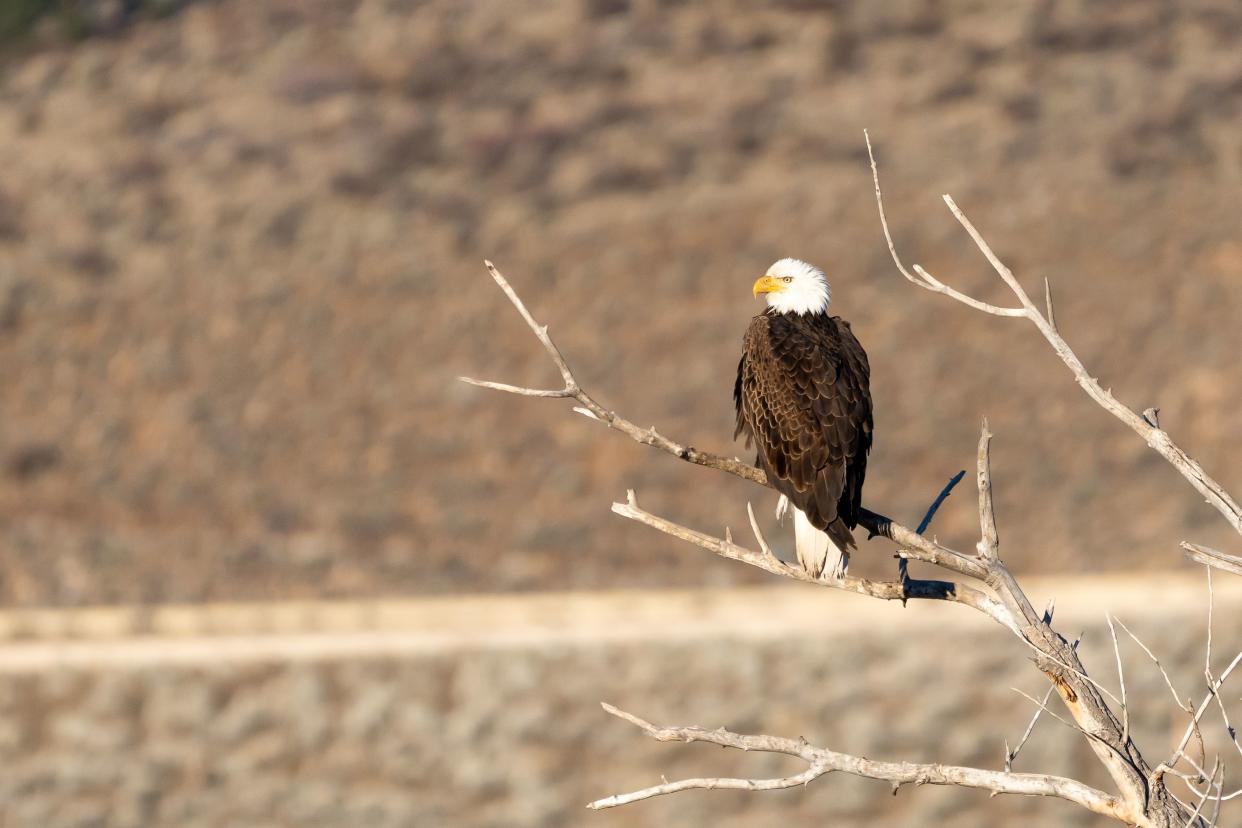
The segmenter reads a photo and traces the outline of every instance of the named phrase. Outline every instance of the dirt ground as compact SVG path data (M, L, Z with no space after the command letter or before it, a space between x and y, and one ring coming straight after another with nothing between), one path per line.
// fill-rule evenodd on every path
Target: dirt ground
M865 505L912 522L951 474L972 463L980 418L991 421L1003 555L1019 573L1176 566L1179 539L1228 546L1223 523L1156 455L1084 397L1028 324L982 316L903 282L889 261L875 213L861 130L876 142L894 233L904 255L953 285L990 300L1007 301L994 276L938 199L950 191L1031 291L1051 282L1061 327L1092 371L1135 409L1157 406L1168 431L1234 491L1242 490L1241 249L1239 219L1242 11L1232 2L1091 4L1074 2L708 3L606 0L265 3L219 0L73 44L50 45L8 59L0 76L0 602L14 606L278 599L427 593L741 584L759 577L608 514L608 503L636 487L646 507L707 530L744 526L746 500L768 512L772 495L660 457L569 413L564 403L507 398L457 384L460 373L535 385L555 382L553 369L480 265L485 256L504 268L600 401L693 445L731 452L731 383L756 276L775 258L793 254L826 267L835 301L871 354L878 419ZM978 528L966 487L936 519L940 539L969 547ZM862 572L888 571L888 547L874 541L854 560Z

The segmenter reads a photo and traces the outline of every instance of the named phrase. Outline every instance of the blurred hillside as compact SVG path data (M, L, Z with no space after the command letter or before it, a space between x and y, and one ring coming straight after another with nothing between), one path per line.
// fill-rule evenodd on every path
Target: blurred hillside
M112 34L135 21L154 18L174 12L192 0L6 0L0 7L0 49L13 48L37 47L53 41Z
M569 414L567 405L499 396L455 383L459 373L538 385L555 380L543 354L480 266L485 255L504 269L601 401L694 445L730 452L732 379L754 278L778 256L800 256L827 268L836 304L871 353L878 430L865 501L871 508L913 521L950 474L972 462L980 417L991 419L1004 556L1017 572L1172 565L1181 538L1226 545L1222 522L1162 461L1085 398L1029 325L982 316L906 284L891 266L876 219L861 129L876 140L893 230L904 254L962 290L1001 302L1008 298L938 198L950 191L1028 287L1051 280L1061 328L1090 368L1133 407L1160 406L1162 425L1234 492L1242 490L1241 237L1236 213L1242 173L1242 11L1232 2L1091 4L1070 2L706 3L606 0L265 3L219 0L74 44L48 45L9 58L0 78L0 601L13 604L228 600L544 588L722 584L754 577L608 514L608 503L633 486L649 508L706 529L743 525L747 498L769 510L771 494L668 460ZM936 519L940 538L969 546L978 527L966 489ZM864 572L891 566L879 541L854 558Z
M354 602L0 612L0 785L6 825L45 828L214 828L221 825L497 828L501 826L620 828L651 826L746 828L772 824L854 826L1102 826L1115 824L1052 798L996 797L960 788L906 786L894 797L889 785L836 773L798 789L761 794L724 791L689 792L588 815L582 806L595 798L671 779L705 775L779 776L801 768L785 757L653 742L599 708L602 699L662 723L722 725L743 731L789 734L877 759L954 762L995 769L1006 741L1015 745L1034 708L1009 687L1037 695L1045 683L1006 634L959 607L914 601L906 609L828 590L779 588L453 597ZM1026 579L1033 600L1056 596L1065 628L1084 631L1083 660L1113 688L1113 657L1101 612L1117 613L1158 654L1181 693L1200 695L1203 684L1203 574L1163 574L1159 603L1150 601L1150 577ZM1186 726L1158 671L1138 648L1123 638L1133 737L1146 751L1166 756ZM1014 764L1017 770L1067 774L1107 789L1109 781L1079 734L1044 716ZM1242 579L1216 583L1217 618L1236 617L1242 606ZM1215 717L1204 730L1208 753L1233 750ZM1236 825L1237 803L1225 802L1220 825ZM1235 635L1213 662L1222 670Z

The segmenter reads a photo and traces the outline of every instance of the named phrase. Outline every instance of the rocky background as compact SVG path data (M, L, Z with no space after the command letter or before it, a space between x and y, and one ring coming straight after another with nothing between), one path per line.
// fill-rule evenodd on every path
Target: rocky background
M655 742L599 709L601 699L657 722L791 735L874 758L1002 766L1005 742L1017 744L1035 708L1010 687L1039 698L1047 684L1007 635L964 608L915 602L905 608L793 586L785 588L542 601L537 597L386 604L379 613L323 618L304 606L301 630L289 630L290 610L242 613L224 628L210 609L157 613L142 624L113 612L91 611L92 633L50 630L26 617L19 636L8 613L0 630L0 824L25 828L215 828L219 826L498 828L820 825L842 826L1113 826L1061 801L933 787L903 787L895 797L887 784L834 774L802 788L768 793L697 791L597 813L584 810L588 801L670 779L707 775L782 776L804 768L782 757ZM1036 583L1032 597L1057 596L1062 629L1084 632L1084 662L1098 680L1118 691L1104 610L1116 613L1161 657L1181 693L1202 698L1204 580L1165 578L1155 604L1147 580ZM1171 753L1186 724L1153 664L1122 634L1132 734L1156 762ZM1097 763L1079 735L1045 715L1015 761L1015 769L1070 775L1107 788ZM1233 619L1242 608L1242 579L1217 584L1216 673L1239 644ZM1203 726L1209 756L1233 754L1214 712ZM1225 803L1219 825L1236 825L1237 803Z
M731 452L731 385L754 277L779 255L801 256L827 268L836 301L872 355L878 426L865 503L912 522L949 475L972 462L980 418L992 421L999 513L1007 557L1020 573L1176 566L1176 541L1227 542L1219 518L1142 442L1087 401L1030 325L980 315L905 283L889 262L876 217L861 135L866 126L875 139L894 232L904 255L961 289L998 302L1009 298L938 198L950 191L1032 291L1051 281L1063 330L1093 372L1134 407L1160 406L1164 426L1232 490L1242 490L1241 247L1237 211L1242 168L1242 12L1233 2L1076 2L684 3L650 0L219 2L38 4L96 12L67 39L50 12L6 57L0 75L0 601L13 605L235 600L539 589L724 584L756 578L607 514L608 504L634 486L650 508L708 530L742 522L747 498L768 512L771 494L670 461L569 414L566 404L509 398L457 384L459 373L533 384L554 382L551 365L480 266L485 255L503 268L601 401L694 445ZM966 495L941 512L939 537L968 545L975 519ZM866 572L891 566L879 541L855 559Z
M901 790L844 777L768 796L699 792L596 815L581 808L596 796L690 774L788 772L774 759L651 743L596 707L606 699L655 719L797 735L873 757L1001 765L1003 741L1023 732L1042 679L1010 642L958 607L885 606L790 585L759 598L731 587L760 577L608 514L608 504L633 486L647 507L707 530L744 526L747 499L768 515L772 494L659 456L571 414L563 403L505 397L458 384L460 373L536 385L556 382L551 365L480 266L485 256L500 264L601 402L700 447L734 452L730 391L753 279L775 258L795 254L827 268L837 303L871 353L878 420L866 505L913 522L950 474L973 463L980 418L990 418L1003 554L1021 578L1056 571L1060 629L1085 632L1086 665L1112 687L1112 654L1100 614L1116 610L1166 661L1184 693L1202 681L1203 591L1170 575L1181 538L1236 549L1218 517L1142 443L1087 400L1030 325L980 315L908 285L891 266L875 213L861 129L873 135L900 250L958 288L999 303L1009 299L938 197L950 191L1032 292L1052 283L1061 327L1092 371L1134 408L1160 407L1162 425L1230 489L1242 493L1241 244L1237 209L1242 172L1242 10L1233 2L744 2L652 0L201 0L13 0L0 3L0 759L0 826L638 826L1099 824L1064 804L938 789ZM1185 726L1154 669L1123 639L1134 732L1156 762ZM1017 764L1103 782L1077 735L1045 719ZM968 482L936 518L939 538L968 549L978 528ZM1218 583L1217 662L1235 642L1239 602ZM863 573L890 572L889 547L875 541L854 558Z

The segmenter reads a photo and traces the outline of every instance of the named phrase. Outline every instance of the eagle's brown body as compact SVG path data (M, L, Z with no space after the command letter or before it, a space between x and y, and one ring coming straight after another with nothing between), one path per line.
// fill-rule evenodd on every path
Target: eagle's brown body
M734 393L737 417L735 436L743 434L757 446L757 464L765 471L772 485L806 516L811 524L829 536L842 553L856 545L851 530L857 525L868 453L872 442L873 419L867 355L844 320L821 313L780 313L771 308L753 319L746 332Z

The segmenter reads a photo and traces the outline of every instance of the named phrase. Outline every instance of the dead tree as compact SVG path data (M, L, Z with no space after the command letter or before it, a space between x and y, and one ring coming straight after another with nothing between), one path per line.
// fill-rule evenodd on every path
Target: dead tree
M1186 703L1147 646L1121 625L1154 662L1189 721L1178 745L1167 759L1152 761L1131 738L1124 676L1113 617L1108 619L1121 680L1119 697L1087 674L1075 645L1053 629L1052 611L1037 612L1000 556L990 477L990 434L985 420L978 446L976 476L981 537L973 551L953 550L923 535L938 506L962 476L953 478L932 504L916 530L865 509L860 523L872 534L895 542L902 565L896 580L882 581L849 576L816 578L780 560L770 549L748 504L751 528L758 551L735 542L728 528L723 539L697 531L641 509L633 490L613 512L728 558L783 577L890 601L916 599L948 601L968 606L1005 628L1052 684L1042 702L1028 696L1037 708L1026 731L1014 748L1006 746L1003 768L991 769L868 759L780 736L738 734L722 729L659 726L604 703L604 709L660 741L703 742L744 750L787 754L806 762L803 772L782 778L700 778L669 782L596 800L587 807L600 810L689 789L720 788L760 791L802 786L825 774L840 772L885 781L896 791L901 785L953 785L1006 794L1058 797L1126 824L1146 828L1208 828L1219 824L1223 804L1242 797L1242 789L1228 790L1221 756L1209 768L1194 760L1187 748L1203 732L1210 709L1242 758L1242 750L1219 691L1242 660L1240 651L1219 675L1212 675L1210 622L1204 699L1196 706ZM1242 535L1242 506L1161 428L1154 408L1138 414L1115 398L1092 377L1057 329L1050 287L1045 283L1044 306L1038 306L947 194L944 202L1019 302L1015 307L998 307L959 292L917 265L908 270L898 255L887 224L874 156L871 163L880 222L896 267L910 283L992 315L1026 319L1038 329L1087 394L1159 453ZM764 472L746 463L679 443L651 428L642 428L600 404L582 388L544 326L539 325L501 273L488 261L489 272L537 337L561 374L563 388L539 389L461 378L471 384L520 395L573 400L573 411L686 462L722 471L767 486ZM1044 713L1074 728L1086 741L1112 781L1112 790L1100 790L1068 777L1013 771L1012 763ZM1188 556L1208 567L1209 601L1212 568L1242 575L1242 559L1184 541ZM911 579L903 566L910 559L928 564L946 573L943 580ZM1053 692L1061 698L1066 716L1046 707Z

